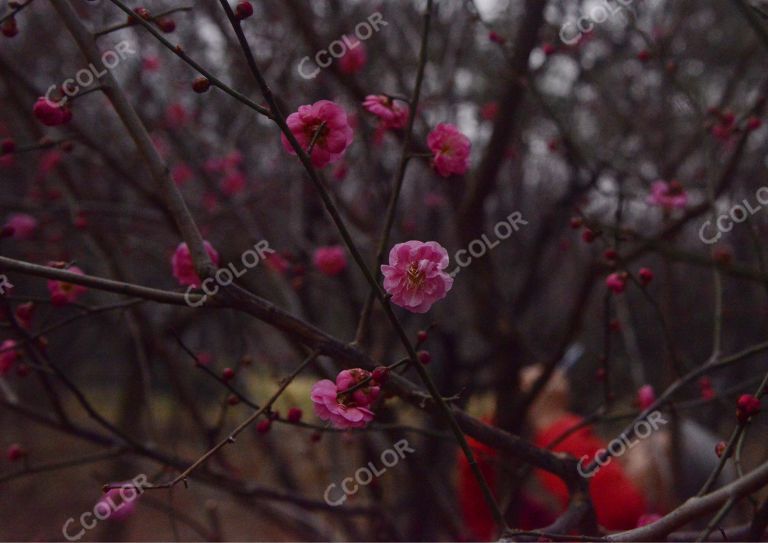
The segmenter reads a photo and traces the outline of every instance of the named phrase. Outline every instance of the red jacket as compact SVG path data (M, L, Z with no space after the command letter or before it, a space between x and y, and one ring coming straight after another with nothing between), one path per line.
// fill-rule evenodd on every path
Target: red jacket
M619 462L614 459L599 470L590 483L590 492L596 512L598 523L609 530L624 530L636 527L638 518L647 512L646 498L627 476ZM496 529L490 512L465 458L462 453L459 458L459 503L470 539L489 540L495 535ZM519 513L521 528L526 529L541 528L553 520L567 506L568 494L565 484L556 476L542 470L535 470L536 477L543 488L559 505L559 511L546 511L533 496L524 496ZM585 460L585 464L589 463L598 449L605 448L607 444L594 433L591 427L587 426L576 431L551 450L570 454L578 459L587 454L590 460ZM471 439L469 441L482 472L492 489L496 489L497 482L496 450ZM568 414L534 436L534 443L543 449L566 431L583 421L579 416Z

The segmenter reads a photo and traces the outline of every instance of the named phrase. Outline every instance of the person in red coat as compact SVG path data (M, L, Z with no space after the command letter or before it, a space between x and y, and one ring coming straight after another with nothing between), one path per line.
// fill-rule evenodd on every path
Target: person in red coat
M557 370L528 412L528 426L532 433L532 440L537 446L581 458L586 455L590 461L598 450L606 447L607 443L596 434L591 426L584 426L553 445L565 433L583 422L582 418L568 411L569 387L564 371ZM636 527L641 517L649 512L649 501L639 481L646 467L633 468L623 464L623 459L614 459L591 477L590 492L598 523L607 530L623 530ZM566 507L569 497L565 484L556 476L542 470L535 470L535 490L526 487L517 509L518 528L533 529L544 527L555 519ZM466 536L472 540L490 540L497 534L494 522L465 458L459 456L458 476L459 503L467 531ZM469 440L480 468L492 489L496 492L498 478L497 451L474 440ZM541 372L541 367L533 366L523 370L521 384L522 390L528 390ZM641 455L633 454L635 458L643 461Z

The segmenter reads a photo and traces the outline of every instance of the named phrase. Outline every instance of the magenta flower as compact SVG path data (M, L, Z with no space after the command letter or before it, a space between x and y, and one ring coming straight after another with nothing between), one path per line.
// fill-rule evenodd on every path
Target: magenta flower
M67 123L72 119L72 114L69 108L58 104L44 97L39 97L33 107L33 115L43 124L50 127L62 125Z
M637 403L641 410L644 410L651 406L656 400L655 391L651 385L644 385L638 389L637 396Z
M27 240L32 238L38 226L38 221L31 215L23 213L14 213L9 216L6 222L5 227L13 229L13 238L21 240Z
M320 134L317 138L313 148L311 157L313 165L318 168L340 160L351 143L353 138L353 131L345 111L335 103L327 100L321 100L311 105L301 105L296 112L289 115L286 121L289 128L303 149L307 150L317 131L320 130ZM296 154L285 135L281 133L281 140L284 147L289 154Z
M16 341L9 339L4 341L0 345L0 376L3 376L9 373L14 363L18 358L18 353L16 350Z
M195 268L191 253L186 243L182 242L178 246L175 251L171 261L173 275L181 285L199 287L200 285L200 280ZM204 247L207 253L214 265L218 266L219 260L219 256L217 252L208 241L204 241Z
M409 115L409 106L403 105L384 95L368 95L364 100L363 105L365 109L378 117L381 121L383 128L390 129L401 129L406 127Z
M440 123L428 134L427 143L433 154L433 165L438 174L444 177L448 177L453 174L462 175L468 170L471 145L469 139L458 130L456 126L446 123Z
M381 271L384 276L383 288L392 296L392 302L414 313L426 313L435 302L445 297L453 284L453 278L444 271L449 261L447 251L438 243L433 241L425 242L413 240L394 245L389 254L389 265L381 265Z
M687 204L688 198L681 184L677 181L673 180L668 183L662 180L652 182L650 194L647 199L648 204L662 207L666 210L670 210L676 208L685 208Z
M365 65L367 60L367 56L365 48L361 42L347 36L345 41L352 44L357 43L357 45L353 47L348 47L347 51L339 60L339 69L342 73L350 75L357 73L362 70Z
M340 429L363 428L374 418L374 413L367 408L370 402L360 405L356 404L356 397L360 397L355 391L351 394L339 394L347 388L348 376L342 376L343 372L337 378L337 384L327 379L321 380L314 384L310 395L315 413L321 420L330 421L333 426ZM363 393L361 398L365 400L372 395ZM338 382L345 384L344 388L340 390ZM369 387L377 389L374 395L378 395L378 387ZM358 369L359 372L368 373ZM363 392L363 388L358 391Z
M623 293L626 287L626 275L619 273L612 273L606 277L605 283L608 288L616 294Z
M123 521L129 517L134 511L136 507L136 501L139 495L139 490L134 487L125 486L120 488L113 488L107 491L100 499L94 508L102 514L108 509L110 513L107 518L111 520ZM119 484L124 485L130 485L130 480Z
M336 245L334 246L320 247L315 250L313 260L315 267L322 273L330 277L340 274L347 267L347 261L345 251L342 246Z
M51 279L46 283L50 294L51 303L56 306L66 305L75 301L80 295L88 290L86 287L79 285ZM84 273L78 266L71 266L66 271L80 275L84 275Z

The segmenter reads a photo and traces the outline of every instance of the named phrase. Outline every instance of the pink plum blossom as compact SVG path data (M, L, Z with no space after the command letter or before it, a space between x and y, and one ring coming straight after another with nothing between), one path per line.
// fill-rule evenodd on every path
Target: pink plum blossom
M200 280L195 268L191 253L186 243L182 242L177 247L172 258L172 273L181 285L198 287L200 284ZM208 255L214 264L218 266L219 260L219 256L217 252L208 241L204 241L204 247Z
M396 101L384 95L368 95L364 100L363 105L365 109L378 117L381 121L384 128L399 129L405 128L409 115L409 107L406 105L402 105Z
M59 280L49 279L47 284L52 304L57 306L66 305L73 302L82 294L88 290L85 286L69 283ZM70 266L66 271L80 275L84 275L84 273L78 266Z
M619 273L612 273L608 275L605 281L607 287L616 294L619 294L625 291L626 285L626 275Z
M313 258L313 263L318 270L325 275L332 277L341 273L347 267L347 262L345 250L342 246L336 245L334 246L320 247L315 250Z
M380 388L369 381L350 393L345 393L345 391L360 384L364 380L371 377L370 372L357 368L347 370L343 370L337 376L335 383L327 379L319 381L312 387L311 396L315 412L320 419L330 421L336 428L362 428L373 419L374 414L368 408L379 396Z
M426 313L436 301L444 298L453 285L453 278L444 271L449 261L447 251L438 243L433 241L425 242L413 240L394 245L389 254L389 264L380 266L384 277L383 287L392 297L392 302L414 313Z
M662 207L667 210L678 208L686 208L688 197L680 183L674 180L668 183L662 180L652 182L650 194L647 199L648 203L653 205Z
M110 512L108 520L124 521L134 512L140 491L134 487L128 487L130 480L120 484L125 486L118 488L113 488L109 490L100 498L95 507L98 507L99 512L103 514L106 507Z
M651 385L644 385L638 389L637 396L637 403L641 410L644 410L651 406L655 402L656 398L655 391Z
M38 226L38 221L31 215L23 213L14 213L9 216L6 222L5 227L13 229L13 238L21 240L27 240L32 238Z
M353 132L346 113L343 108L328 100L321 100L311 105L303 105L298 108L297 112L290 114L286 120L288 127L303 149L308 149L318 129L325 123L321 130L313 148L311 157L313 165L318 168L336 162L342 158L346 150L352 142ZM285 135L281 134L282 143L286 151L292 154L296 154L293 148Z
M339 60L339 70L343 73L349 75L357 73L362 70L366 63L367 59L367 54L365 48L361 42L347 36L345 42L353 45L347 49L347 51Z
M43 125L52 127L62 125L67 123L72 119L72 114L69 108L52 101L44 97L39 97L33 107L33 114Z
M458 130L456 126L446 123L440 123L428 134L427 143L433 154L433 165L438 174L444 177L448 177L453 174L462 175L468 170L471 144L468 138Z
M355 386L365 379L371 376L370 372L357 368L352 369L343 370L336 376L336 386L341 393ZM372 385L371 380L368 383L352 392L352 400L359 406L367 407L377 399L380 392L380 387Z

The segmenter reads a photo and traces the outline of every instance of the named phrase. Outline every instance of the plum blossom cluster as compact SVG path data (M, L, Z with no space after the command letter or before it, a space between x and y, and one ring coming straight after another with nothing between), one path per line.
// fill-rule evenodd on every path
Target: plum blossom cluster
M327 49L320 50L313 56L316 64L314 71L305 65L312 62L309 56L303 57L298 64L297 69L300 76L305 79L315 79L321 70L330 66L334 58L339 60L339 70L345 74L353 74L359 72L364 66L367 60L365 49L362 43L370 38L384 26L388 26L381 13L377 11L369 16L366 20L357 24L354 29L354 35L345 34L330 43Z
M321 380L314 384L310 395L315 413L321 420L328 421L335 427L340 429L363 428L374 419L374 413L368 408L379 397L381 380L386 373L377 372L376 377L371 372L358 368L341 371L337 376L335 382L328 379Z
M318 168L340 161L353 141L353 129L346 111L340 105L328 100L321 100L315 103L300 106L297 111L289 115L286 120L287 126L301 148L309 153L313 165ZM465 174L469 168L470 162L471 141L451 123L440 123L428 134L427 143L432 155L431 163L436 172L443 177ZM364 108L379 118L381 130L402 128L406 126L409 115L409 107L398 103L385 95L368 95L363 103ZM283 132L281 139L284 149L290 154L298 154L288 138Z
M320 247L315 250L313 257L313 262L316 268L323 274L329 277L335 277L342 273L347 268L347 261L345 251L343 247L339 245Z
M0 296L4 295L9 292L13 289L13 285L10 281L6 275L0 275Z

